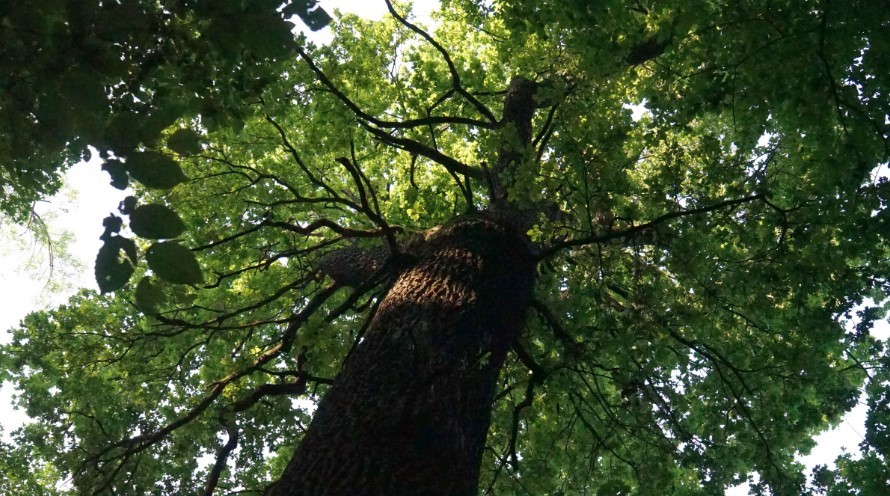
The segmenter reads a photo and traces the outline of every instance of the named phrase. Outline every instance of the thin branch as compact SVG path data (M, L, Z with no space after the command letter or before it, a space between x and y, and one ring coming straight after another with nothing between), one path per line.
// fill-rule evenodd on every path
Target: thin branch
M538 257L539 261L552 256L564 249L609 241L615 239L628 237L646 231L673 219L716 211L722 209L763 199L762 193L749 196L720 202L703 207L667 213L651 221L625 229L570 240L552 245L541 251Z
M567 330L562 325L559 320L547 306L541 300L533 299L531 302L531 306L544 320L553 332L555 337L563 344L567 352L575 357L579 356L583 348L582 344L577 342Z
M546 151L547 145L554 131L553 119L555 115L558 105L553 105L550 110L541 131L539 133L535 138L532 144L533 148L537 147L536 159L536 163L540 163L543 157L544 152Z
M379 226L390 247L397 246L394 234L395 230L390 227L380 214L379 208L376 197L370 184L367 178L362 172L357 164L345 157L339 157L334 160L344 166L352 178L357 188L363 213L373 222ZM368 192L365 187L365 181L368 185L367 190L370 190L372 199L374 206L372 207L368 199Z
M119 461L109 480L113 479L130 457L151 447L164 439L175 430L195 420L208 409L231 383L258 370L264 365L281 354L290 352L298 330L309 317L316 312L327 299L339 288L331 287L319 293L304 306L302 310L291 318L288 326L278 344L268 349L254 360L253 364L245 369L231 373L227 376L211 383L211 393L184 415L169 423L159 430L119 441L107 447L97 454L88 458L83 464L93 463L98 466L115 460ZM123 452L106 457L109 453L119 448L123 448ZM84 470L82 466L78 471Z
M337 87L315 63L313 59L298 45L297 52L315 74L319 81L360 119L381 128L400 129L407 129L438 124L459 124L490 129L498 128L495 120L485 121L461 117L449 116L432 116L401 121L389 121L379 119L366 113ZM467 93L461 89L457 90L463 95ZM470 102L475 101L475 98L470 97ZM487 117L491 115L489 111Z
M447 65L451 76L453 89L462 96L476 108L476 110L486 118L489 126L496 126L498 121L489 109L477 99L463 88L460 81L460 77L455 65L448 52L425 31L412 23L396 12L390 0L384 0L391 15L400 23L423 38L441 54Z
M161 323L172 326L178 326L184 328L197 328L218 330L227 328L221 325L227 320L244 313L261 308L292 292L305 282L306 278L302 278L298 280L280 287L273 293L268 296L254 302L250 304L222 314L211 320L200 323L192 323L180 318L171 318L158 314L153 317ZM245 326L238 325L230 328L235 329L245 328ZM257 323L251 323L246 327L255 327Z
M192 248L191 251L196 252L214 248L215 247L229 242L244 236L251 234L260 230L266 225L263 222L247 229L214 241Z
M344 237L359 238L371 238L384 237L400 229L391 227L387 229L362 230L343 227L336 223L328 219L318 219L304 226L293 224L286 222L269 220L262 223L266 226L279 228L302 235L309 235L322 228L326 228Z
M416 183L415 178L415 174L416 166L418 155L415 153L411 153L410 156L411 158L409 172L409 184L416 189L419 190L419 186Z
M469 179L470 178L466 175L463 176L467 179L467 184L465 185L458 174L448 168L448 172L454 180L466 202L468 210L472 211L474 207L471 189Z
M553 131L552 129L554 117L559 105L555 103L550 109L541 130L532 142L532 147L538 147L540 142L540 148L543 148ZM539 160L540 158L540 154L543 152L539 152Z
M426 109L427 116L429 117L432 112L437 106L445 101L450 98L454 94L455 90L454 89L450 89L435 101L431 106Z
M326 183L316 178L303 161L295 147L290 142L284 129L271 117L267 115L264 119L271 124L278 132L284 147L290 154L296 163L312 183L320 187L329 193L334 198L340 198L338 194Z
M228 458L237 446L239 435L239 430L232 414L245 411L257 403L263 398L269 396L297 396L305 393L309 382L332 384L334 380L310 376L304 372L305 356L305 346L297 360L296 380L294 382L274 384L262 384L252 391L249 395L234 403L220 412L220 420L228 434L229 438L226 444L220 448L217 454L215 463L208 477L205 487L204 496L211 496L216 488L219 478Z
M511 425L511 432L509 440L509 450L510 462L515 472L519 470L519 464L518 455L516 449L516 443L518 438L520 417L522 411L532 405L536 386L540 385L547 378L547 371L535 361L531 356L519 343L515 343L513 349L520 361L532 372L527 383L525 393L523 400L514 406Z
M262 172L251 166L237 164L224 158L204 154L200 158L223 163L233 169L230 173L241 175L249 181L251 186L256 186L262 179L268 179L285 188L293 195L293 200L281 200L267 203L251 200L243 200L247 203L269 207L279 205L299 203L314 204L322 203L341 204L352 209L357 209L356 205L351 201L336 194L321 181L314 177L302 161L294 148L287 140L284 134L283 146L293 157L299 166L308 174L308 178L316 185L334 195L330 197L307 197L302 195L300 189L278 176L267 172ZM254 177L243 171L248 171L257 176ZM285 132L279 128L279 133Z
M354 165L358 174L364 183L370 193L370 196L373 203L374 211L381 218L382 216L376 192L370 180L359 165L359 163L355 151L355 144L352 139L350 142L350 152L352 164Z

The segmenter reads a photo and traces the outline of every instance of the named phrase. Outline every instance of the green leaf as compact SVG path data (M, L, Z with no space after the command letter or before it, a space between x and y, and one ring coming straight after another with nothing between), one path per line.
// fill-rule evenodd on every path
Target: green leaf
M481 281L525 249L542 249L532 311L510 317L523 331L500 375L487 439L482 482L492 493L567 495L715 494L757 472L762 494L808 493L793 462L816 432L841 420L865 384L887 384L888 361L881 361L863 317L858 332L836 323L867 297L882 307L890 278L890 191L875 190L886 160L890 3L840 0L827 9L789 0L745 3L745 9L728 9L719 2L632 2L521 0L439 2L443 12L427 25L460 73L462 94L437 49L388 15L379 21L345 15L330 25L332 40L320 48L301 38L306 57L292 56L295 35L281 18L300 15L315 29L327 22L314 0L181 2L4 2L0 19L0 185L0 208L26 218L35 202L57 190L60 174L91 145L100 149L116 187L138 186L141 204L129 199L105 224L102 276L110 295L81 292L62 307L33 314L0 349L0 378L13 380L33 421L14 440L15 451L0 451L0 494L57 494L72 486L87 492L149 494L196 486L202 454L220 449L218 412L260 396L263 384L307 366L314 377L336 377L350 348L375 365L401 345L421 349L441 340L447 357L473 343L472 359L447 362L457 368L497 363L471 340L504 327L493 319L474 319L470 297L486 311L519 301ZM416 294L410 305L385 305L379 316L409 325L414 342L373 341L384 333L357 333L369 312L339 312L353 298L342 291L328 295L317 255L340 246L371 247L382 241L359 238L381 223L406 227L395 295ZM282 473L301 437L293 425L310 421L286 398L265 397L240 424L238 457L221 476L220 486L261 492L271 474ZM871 389L863 455L840 461L817 482L829 494L886 494L889 394ZM211 285L171 284L160 273L182 277L194 256L178 245L156 244L147 262L131 273L137 246L121 238L121 216L140 233L169 229L149 205L166 204L189 227L187 247L212 244L197 260ZM490 258L482 254L501 243L462 229L462 212L493 207L491 221L533 232L532 247L523 240ZM522 114L533 111L530 148L525 123L502 124L509 80L517 74L541 81L534 103L521 97ZM162 154L176 160L189 186L149 192L136 180L140 159L154 172ZM133 434L158 435L157 442L110 468L93 462L111 445L124 447ZM395 376L374 381L375 398L455 392L451 386L420 391ZM454 328L456 340L423 335L442 321L472 318L473 336ZM668 43L633 69L625 59L645 40ZM483 256L479 268L449 274L460 253ZM195 410L221 378L231 382L212 408ZM391 121L431 118L429 126L369 126L367 117ZM468 165L468 175L443 167L436 153ZM522 477L503 477L504 456L519 464ZM438 275L455 276L413 291L409 285ZM341 155L355 160L353 171L330 166ZM346 272L368 265L360 258L344 257ZM321 460L332 443L304 447ZM163 324L145 315L176 309ZM367 414L383 422L392 413L384 408ZM454 404L441 396L425 406ZM274 358L279 343L293 352ZM394 7L412 20L407 3ZM318 408L317 415L349 410Z
M182 234L186 227L176 212L166 206L158 204L147 204L135 208L130 214L130 229L139 236L151 239L174 238Z
M61 80L61 96L68 101L71 106L75 109L82 112L89 112L107 106L108 94L101 81L96 78L91 68L82 66L78 67L71 67Z
M144 276L137 285L135 292L135 305L146 314L152 315L157 313L157 306L164 300L164 292L158 285L154 284L150 276Z
M598 496L627 496L631 494L631 489L624 481L612 479L605 482L598 490L596 494Z
M74 115L71 110L71 108L62 96L58 94L53 94L41 101L36 113L36 117L40 127L40 132L45 138L47 146L51 146L56 151L61 150L74 125Z
M190 250L175 242L161 242L151 245L146 254L146 259L150 268L161 278L169 282L179 284L200 284L203 279L200 267L194 255Z
M190 129L185 128L178 130L167 139L167 147L177 153L183 155L192 155L198 153L202 150L200 135Z
M158 189L169 189L185 181L187 178L176 161L169 157L155 152L138 152L129 156L124 166L132 177L147 187Z
M105 240L97 255L95 266L95 277L101 292L106 293L119 289L125 285L134 271L133 262L135 260L136 248L132 240L119 236L114 236Z

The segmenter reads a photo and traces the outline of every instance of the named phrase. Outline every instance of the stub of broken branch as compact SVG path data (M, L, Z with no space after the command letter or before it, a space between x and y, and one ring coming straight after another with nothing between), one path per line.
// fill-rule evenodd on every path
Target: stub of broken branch
M338 287L358 287L368 280L379 270L384 266L390 254L389 246L385 245L370 247L347 246L329 252L321 256L315 263L315 268L319 274L330 278Z

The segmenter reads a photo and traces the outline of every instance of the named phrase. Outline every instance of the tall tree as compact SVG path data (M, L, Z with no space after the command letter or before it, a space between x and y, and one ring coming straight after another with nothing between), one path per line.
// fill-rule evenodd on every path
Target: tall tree
M888 160L887 28L890 8L851 2L532 2L444 1L434 34L415 25L399 5L378 23L344 15L333 24L334 42L320 47L281 34L282 19L273 5L176 17L190 40L209 40L201 52L185 44L174 57L160 56L177 100L202 100L144 139L108 145L106 167L116 182L135 178L137 194L106 220L105 246L96 263L103 295L83 292L61 308L28 316L0 355L3 376L21 387L21 402L34 419L0 455L8 492L166 494L187 492L293 494L715 494L755 473L754 492L795 495L810 490L844 494L885 490L888 355L868 334L887 292L887 185L878 167ZM864 383L872 406L863 460L847 460L808 483L794 456L855 404ZM193 60L203 72L235 63L263 81L240 94L237 76L179 90ZM275 35L225 28L246 14ZM159 15L192 6L184 2L158 9ZM857 317L854 331L838 321Z

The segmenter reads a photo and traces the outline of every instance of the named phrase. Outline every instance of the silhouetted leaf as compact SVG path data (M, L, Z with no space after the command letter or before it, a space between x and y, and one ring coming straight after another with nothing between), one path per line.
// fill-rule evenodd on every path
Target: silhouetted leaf
M145 313L151 315L157 313L156 307L164 300L164 293L160 287L153 283L152 278L148 276L144 276L137 285L135 292L135 303L137 307Z
M293 25L283 20L280 14L271 11L267 12L257 12L253 13L242 21L247 25L238 38L241 46L261 57L278 58L287 56L293 48L294 36L290 29Z
M127 170L123 163L115 159L111 159L105 161L101 167L101 169L109 173L111 180L110 184L117 189L123 190L127 188L129 184L129 177L127 173Z
M283 9L283 13L287 16L291 16L295 15L299 16L308 27L313 31L317 31L331 23L332 19L324 9L319 6L317 0L295 0L288 5Z
M124 215L130 215L136 207L137 200L135 196L130 195L124 198L120 203L118 208L120 212Z
M185 229L185 225L177 214L172 210L164 205L156 204L149 204L136 207L130 214L130 229L136 234L144 238L154 239L167 238L174 238L180 235Z
M105 240L109 239L112 235L118 233L122 227L123 223L121 218L115 215L110 215L104 219L102 224L105 229L103 235L99 238Z
M105 130L105 140L106 144L118 153L126 153L135 148L140 140L141 125L139 116L133 112L129 111L118 114L110 121Z
M178 130L167 139L167 146L175 152L184 155L190 155L198 153L202 150L200 136L195 131L185 128Z
M97 283L101 292L106 293L117 290L126 284L133 272L133 262L136 257L136 247L132 240L118 236L107 238L97 254L95 266L95 275Z
M192 252L176 242L162 242L151 245L146 254L146 259L150 268L161 278L170 282L180 284L197 284L203 281L200 267Z
M301 18L312 31L317 31L323 28L332 22L332 18L328 15L326 11L320 7L319 7L307 12L303 15L300 16Z
M168 189L181 183L187 179L177 162L170 157L154 152L139 152L129 156L124 166L131 176L146 187L160 189Z

